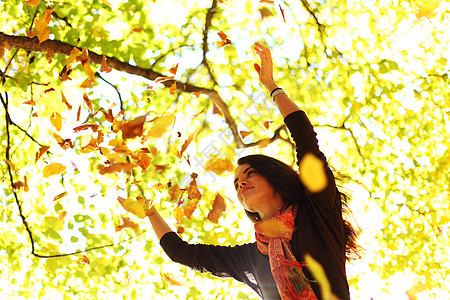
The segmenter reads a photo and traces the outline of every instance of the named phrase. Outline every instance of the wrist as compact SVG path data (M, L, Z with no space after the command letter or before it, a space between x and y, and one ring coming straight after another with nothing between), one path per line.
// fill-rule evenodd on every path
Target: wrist
M274 89L278 87L278 85L274 82L270 82L272 83L269 83L265 85L264 85L266 89L269 93L273 91Z

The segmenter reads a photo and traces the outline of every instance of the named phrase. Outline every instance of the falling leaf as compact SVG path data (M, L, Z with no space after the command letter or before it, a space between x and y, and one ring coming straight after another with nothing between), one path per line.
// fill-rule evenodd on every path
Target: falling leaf
M119 128L122 132L122 136L124 140L131 139L140 136L142 136L143 132L143 127L146 120L146 115L144 115L136 118L132 120L126 122L122 124Z
M24 179L24 192L28 192L29 190L29 188L27 180L27 176L25 174Z
M92 113L93 111L93 107L92 103L88 97L87 93L85 92L84 91L83 97L84 101L88 107L90 112Z
M223 47L227 45L231 45L231 41L228 39L226 34L222 31L221 30L218 34L221 39L221 41L218 41L216 42L219 48Z
M264 123L264 127L267 129L269 129L270 124L274 122L272 121L265 121Z
M163 77L159 77L155 78L154 82L156 83L168 81L169 80L173 80L174 78L174 76L168 77L167 77L161 76Z
M32 106L36 105L36 102L33 100L28 100L24 102L23 103L23 104L32 105Z
M211 211L208 214L207 219L212 222L217 224L219 218L226 209L226 205L225 200L220 194L221 193L217 193L215 197Z
M5 160L9 166L12 170L15 170L15 165L10 161L12 160L7 159Z
M193 92L193 95L197 98L203 93L200 91L197 92Z
M252 133L254 132L252 131L241 131L239 132L242 138L243 139Z
M155 169L155 172L160 173L162 173L167 169L168 165L154 165Z
M61 115L57 112L53 112L51 116L50 115L50 120L51 124L55 127L57 131L60 131L62 127L62 120Z
M44 94L46 94L50 92L55 91L55 89L54 88L51 88L44 90Z
M66 105L69 110L73 109L72 108L72 107L67 100L63 92L61 90L61 94L62 102Z
M177 222L177 223L181 223L182 219L183 219L184 213L183 209L181 209L178 205L173 211L173 215Z
M299 169L300 179L306 188L312 193L317 193L325 189L327 185L327 179L326 175L323 161L318 158L314 155L308 152L301 161L299 165Z
M60 220L63 220L67 214L67 211L62 211L58 213L58 216Z
M150 160L148 156L145 152L141 150L141 151L138 152L137 156L138 160L138 164L142 169L144 172L148 168L150 164Z
M100 69L101 72L105 72L108 73L112 71L112 68L107 65L107 60L106 56L103 55L102 60L101 66Z
M40 2L40 0L28 0L24 3L29 5L32 6L38 6Z
M214 104L213 105L213 114L216 114L223 115L222 111Z
M187 189L188 195L188 199L201 199L202 197L202 195L198 189L195 177L193 176L197 175L194 173L192 176L191 174L192 180L188 188Z
M323 299L336 300L340 299L335 295L333 293L332 295L331 286L324 270L320 263L315 260L310 254L305 254L304 257L306 264L312 275L319 285L321 290L321 294Z
M53 201L55 201L67 195L67 194L66 190L65 192L63 192L58 195L54 197Z
M128 218L123 216L121 216L122 221L122 225L116 226L115 228L115 232L121 231L121 230L126 228L130 228L134 230L138 228L138 224L135 223Z
M36 154L35 163L42 157L42 155L46 153L50 148L50 146L42 146L38 151Z
M177 229L177 234L183 234L185 230L183 226L179 226Z
M190 220L193 213L196 209L200 200L199 198L195 198L187 202L184 208L184 215Z
M81 111L81 105L80 105L77 112L77 123L80 119Z
M272 0L260 0L259 2L263 4L267 4L272 5L274 4L274 1Z
M191 134L188 138L183 144L180 151L179 155L182 156L185 151L189 145L195 137L197 132L195 132Z
M51 164L44 167L43 172L43 176L46 177L47 177L60 174L64 172L66 170L66 166L63 165L59 163L51 163Z
M101 110L104 114L106 120L112 123L114 122L114 117L113 117L111 109L108 112L102 108L101 109Z
M166 273L163 273L163 277L170 285L181 286L185 286L184 284L177 280L176 280L170 275Z
M423 4L419 6L418 11L415 16L419 19L424 17L428 17L432 16L434 12L439 6L439 1L431 0L425 0L425 2L421 3Z
M169 71L171 74L176 75L178 68L179 64L177 62L176 66L172 67Z
M148 136L152 137L157 138L161 137L166 131L169 126L173 124L174 120L174 116L169 114L157 118L153 121L154 125L149 129Z
M220 175L227 171L232 171L234 170L234 166L232 162L227 158L211 158L205 165L205 170L208 171L214 172L215 174Z
M170 198L171 201L174 201L179 199L181 195L181 190L178 184L173 185L168 191Z
M177 85L175 81L169 89L169 92L171 95L175 95L175 92L177 88Z
M118 200L121 206L127 211L135 215L140 218L145 218L146 216L144 205L143 201L133 200L135 199L129 198L125 199L118 196Z
M46 54L46 58L49 64L51 63L53 58L53 53L54 55L53 51L49 50L48 50Z
M266 220L260 221L254 224L255 231L268 237L284 237L289 232L289 228L280 220L276 219L270 219Z
M43 11L45 12L44 13L41 18L37 19L35 23L35 27L39 41L39 43L41 43L47 40L48 40L50 32L48 28L49 23L51 19L51 14L53 10L51 9L47 9Z
M271 10L266 7L261 7L263 8L259 8L260 16L261 14L261 19L264 20L265 18L269 18L269 17L273 16L273 14Z
M95 81L96 80L90 77L86 79L80 86L80 88L88 88L92 87L92 86Z
M164 189L164 185L162 183L158 183L154 185L151 187L157 190L162 190Z
M134 168L138 166L138 165L131 163L112 163L111 165L107 167L101 166L99 172L99 174L104 175L104 174L120 172L127 172Z
M86 255L82 255L76 262L76 263L81 264L85 264L90 265L90 262Z
M85 130L90 129L92 129L93 132L97 132L99 127L99 125L97 124L84 124L79 126L78 126L74 128L73 129L75 133Z
M19 182L15 182L12 184L12 188L14 191L18 191L18 190L25 185L24 184L22 181L17 181Z
M279 7L279 8L281 12L284 23L286 23L286 21L284 11L281 6L280 4Z

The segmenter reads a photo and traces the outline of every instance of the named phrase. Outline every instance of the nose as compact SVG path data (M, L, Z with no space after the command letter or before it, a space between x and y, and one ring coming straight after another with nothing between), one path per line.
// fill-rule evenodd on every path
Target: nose
M247 181L245 180L241 180L238 184L238 188L239 190L243 188L243 187L247 185Z

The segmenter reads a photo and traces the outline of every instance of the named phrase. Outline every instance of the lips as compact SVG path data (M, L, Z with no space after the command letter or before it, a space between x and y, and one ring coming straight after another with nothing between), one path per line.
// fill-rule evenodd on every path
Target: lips
M244 187L241 191L241 194L242 196L249 190L253 188L254 187L246 186L248 187Z

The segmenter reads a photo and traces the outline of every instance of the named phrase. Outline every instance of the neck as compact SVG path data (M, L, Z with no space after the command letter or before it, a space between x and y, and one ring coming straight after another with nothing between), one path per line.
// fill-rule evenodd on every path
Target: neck
M274 199L270 203L271 205L260 211L258 211L259 217L260 215L261 220L266 220L272 218L275 214L277 212L282 208L284 204L283 200L280 195L275 195Z

